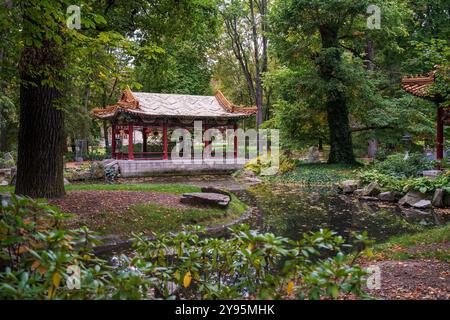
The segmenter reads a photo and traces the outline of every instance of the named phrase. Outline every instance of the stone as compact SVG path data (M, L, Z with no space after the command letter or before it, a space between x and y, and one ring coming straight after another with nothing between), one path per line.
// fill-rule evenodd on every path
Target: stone
M9 185L8 181L4 180L2 181L0 181L0 186L8 186Z
M427 195L426 194L414 191L409 191L408 193L399 200L399 204L403 206L412 206L419 201L427 199Z
M435 178L443 172L440 170L426 170L422 172L422 175L425 177Z
M104 167L102 163L100 162L92 162L89 167L89 172L91 180L92 179L99 179L104 178L105 174Z
M431 201L429 200L420 200L412 205L412 207L419 209L427 209L432 207Z
M353 194L356 196L362 196L364 189L356 189Z
M445 207L450 207L450 193L448 193L445 195L444 202Z
M432 199L432 205L435 207L441 208L445 207L445 202L444 204L445 199L445 195L446 193L444 189L439 188L437 189L436 189Z
M400 192L394 191L386 191L388 192L383 192L378 195L378 199L381 201L391 202L395 202L400 199L402 195Z
M378 196L379 193L380 195L381 189L381 188L377 182L371 182L370 184L365 187L363 192L362 195L365 196L374 197Z
M256 175L253 171L248 169L245 169L240 172L239 173L239 177L242 178L255 178L256 176Z
M350 194L354 192L358 187L358 181L354 180L344 180L341 185L343 193L346 194Z
M379 201L379 198L371 196L362 196L358 198L361 200L368 201Z
M316 163L320 162L320 154L318 148L315 146L311 146L309 149L307 162L310 163Z
M7 206L10 202L10 197L12 197L8 194L1 194L0 192L0 202L1 206Z
M14 159L10 152L5 152L7 153L4 153L3 157L5 161L12 161L10 160L14 161Z
M183 194L180 200L183 203L198 205L206 205L215 206L223 208L227 207L230 201L230 197L226 195L218 193L211 193L195 192L193 193L187 193Z
M70 184L69 179L68 181L65 177L64 180L64 185L69 185Z
M216 193L225 195L231 197L231 193L228 191L224 189L219 188L211 186L205 186L207 187L202 187L201 190L202 193Z
M260 176L273 176L277 174L279 169L277 166L270 166L272 167L265 168L261 168Z

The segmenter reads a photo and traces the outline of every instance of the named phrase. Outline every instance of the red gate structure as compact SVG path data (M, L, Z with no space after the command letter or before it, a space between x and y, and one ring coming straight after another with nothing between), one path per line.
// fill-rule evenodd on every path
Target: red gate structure
M431 93L430 89L435 81L436 71L432 71L427 75L412 77L403 77L401 83L403 89L407 92L435 103L437 108L436 117L436 160L442 160L444 151L443 149L444 145L444 125L450 125L450 107L442 105L443 98Z

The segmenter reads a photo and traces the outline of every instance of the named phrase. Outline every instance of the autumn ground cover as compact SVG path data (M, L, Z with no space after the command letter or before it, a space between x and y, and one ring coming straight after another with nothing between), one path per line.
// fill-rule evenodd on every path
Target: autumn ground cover
M225 209L185 204L180 202L182 194L188 192L199 192L201 187L189 185L165 183L152 183L150 184L74 184L66 187L67 193L63 198L48 199L49 203L57 206L64 212L72 213L73 217L66 222L68 228L73 228L85 226L104 235L114 235L122 237L128 237L135 233L151 234L153 232L175 232L181 230L183 225L215 226L229 222L242 216L247 210L247 206L233 195L229 206ZM11 191L10 188L2 188L0 191Z
M450 299L450 225L429 229L425 231L410 235L404 235L391 238L386 242L375 246L373 256L367 261L363 262L363 266L379 266L381 274L381 285L380 289L367 290L371 295L377 298L384 299Z

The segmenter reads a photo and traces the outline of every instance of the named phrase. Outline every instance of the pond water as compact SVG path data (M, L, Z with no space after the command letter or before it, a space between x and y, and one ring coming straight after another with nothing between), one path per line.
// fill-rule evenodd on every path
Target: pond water
M418 210L410 208L402 208L396 205L367 201L361 201L353 197L337 194L329 188L310 188L292 185L270 184L263 184L250 188L244 198L259 208L259 217L256 224L263 231L269 231L279 235L288 237L292 239L301 239L304 232L314 231L325 228L335 231L347 239L352 231L361 232L366 230L371 238L379 242L395 235L418 232L428 227L443 224L450 221L449 216L440 215L432 210Z

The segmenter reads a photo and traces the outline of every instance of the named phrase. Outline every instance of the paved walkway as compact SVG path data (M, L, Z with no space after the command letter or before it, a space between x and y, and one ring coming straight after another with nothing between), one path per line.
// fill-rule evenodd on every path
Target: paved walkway
M131 184L136 183L176 183L199 186L200 187L213 187L225 189L232 191L241 191L246 189L249 187L258 183L258 181L250 179L248 180L240 180L236 179L229 175L200 175L196 176L169 176L153 177L131 178L122 178L118 179L118 183L127 183Z

